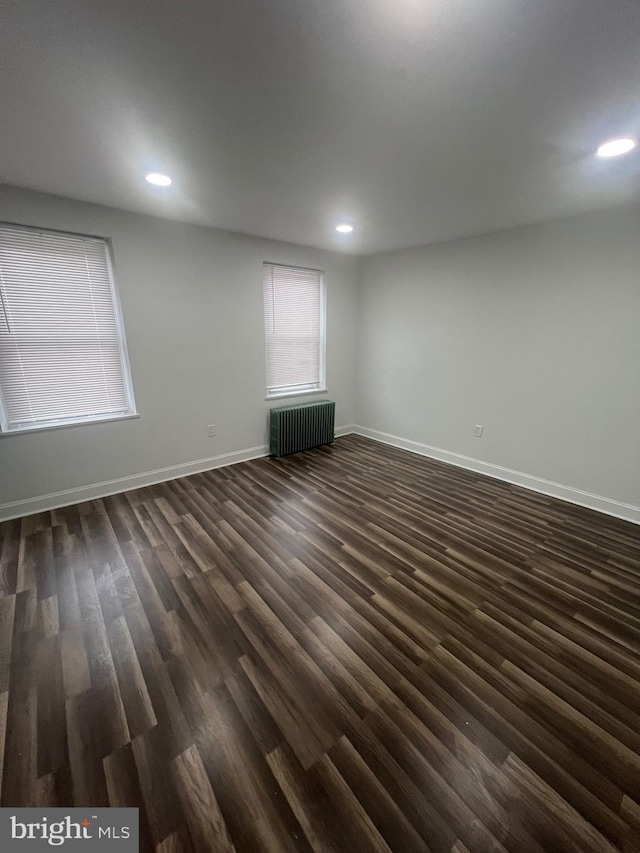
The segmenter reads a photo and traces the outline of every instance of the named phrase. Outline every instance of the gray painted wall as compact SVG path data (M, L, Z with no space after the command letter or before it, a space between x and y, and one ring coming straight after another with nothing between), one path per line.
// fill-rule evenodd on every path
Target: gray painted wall
M626 207L418 249L386 253L364 259L361 266L360 317L357 380L359 425L478 459L637 506L640 502L640 207ZM475 424L484 425L484 438L473 438Z
M337 402L337 426L353 423L356 308L358 260L353 257L176 223L8 187L0 187L0 220L104 236L112 239L139 419L0 436L0 505L263 445L267 442L267 412L271 404L266 401L262 293L262 262L266 260L324 269L328 288L327 369L328 393L295 398L300 401L326 397ZM217 438L207 438L208 423L216 423Z
M640 207L628 207L417 249L387 253L363 259L152 218L8 187L0 187L0 220L111 237L140 419L0 437L0 505L265 445L268 404L265 400L261 265L264 260L322 268L326 273L328 288L327 394L301 398L328 397L337 401L337 426L353 423L633 505L640 506ZM474 424L484 425L484 438L473 438ZM215 422L218 436L208 439L206 425Z

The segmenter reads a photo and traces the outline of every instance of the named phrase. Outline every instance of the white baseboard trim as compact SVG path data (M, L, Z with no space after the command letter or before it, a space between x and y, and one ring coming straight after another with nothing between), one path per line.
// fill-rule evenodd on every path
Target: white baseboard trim
M156 484L181 477L269 455L267 446L259 446L251 448L132 475L9 503L0 504L0 521L42 512L139 488Z
M466 456L355 424L351 431L357 434L421 455L429 457L526 488L537 492L635 523L640 525L640 507L624 503L575 488Z
M0 522L103 497L143 487L237 463L267 456L269 452L268 445L263 445L141 473L35 497L8 503L0 504ZM339 436L354 432L354 424L336 428L335 435Z
M349 424L335 429L335 436L338 437L346 435L354 432L358 428L353 424Z

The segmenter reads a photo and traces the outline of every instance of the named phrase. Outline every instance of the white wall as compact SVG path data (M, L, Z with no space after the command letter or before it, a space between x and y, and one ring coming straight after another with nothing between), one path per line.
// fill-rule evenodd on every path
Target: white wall
M43 506L92 496L91 485L265 445L268 404L265 400L261 265L264 259L325 269L328 285L327 394L302 398L328 397L337 401L337 427L359 422L370 434L398 436L405 444L456 461L455 453L480 461L475 467L510 478L500 466L637 507L640 502L640 207L621 208L475 238L370 257L359 262L352 257L156 219L7 187L0 187L0 220L111 237L140 419L0 437L0 518L39 509L38 497L71 490L71 494L43 500ZM217 438L207 438L206 424L217 424ZM473 438L474 424L484 425L484 438ZM604 502L600 508L618 513L619 509ZM580 494L556 492L580 502Z
M0 436L0 518L39 508L36 504L13 506L15 502L263 445L267 442L267 411L271 404L266 401L262 293L262 264L264 260L324 269L328 288L327 357L328 393L296 398L300 402L321 397L337 402L336 426L353 423L356 306L358 262L357 258L147 217L8 187L0 187L0 220L104 236L112 239L139 419ZM216 423L217 438L209 439L206 426ZM52 501L60 503L76 495Z
M640 207L626 207L419 249L386 253L363 260L361 269L360 328L358 355L358 423L368 428L500 466L634 506L640 506ZM473 438L474 424L484 425L484 438ZM616 506L602 507L617 513Z

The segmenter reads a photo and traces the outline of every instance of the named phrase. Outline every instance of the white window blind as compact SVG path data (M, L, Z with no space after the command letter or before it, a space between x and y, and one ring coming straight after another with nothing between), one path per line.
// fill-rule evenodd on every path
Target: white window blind
M103 239L0 225L0 398L3 430L8 431L125 416L135 412L127 360L125 340L111 269L108 246Z
M276 395L321 389L324 383L324 293L322 273L316 270L300 269L265 263L263 269L263 277L267 386L268 395Z

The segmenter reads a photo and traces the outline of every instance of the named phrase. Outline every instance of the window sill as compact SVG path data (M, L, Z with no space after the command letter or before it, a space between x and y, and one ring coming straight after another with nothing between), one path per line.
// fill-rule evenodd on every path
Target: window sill
M126 415L110 416L102 418L97 418L81 421L71 421L54 424L28 426L17 429L13 429L4 431L0 431L0 438L5 438L9 436L37 433L52 430L73 427L79 427L140 418L138 412Z
M268 401L300 396L327 393L327 387L315 389L314 390L292 391L267 395L264 399Z

